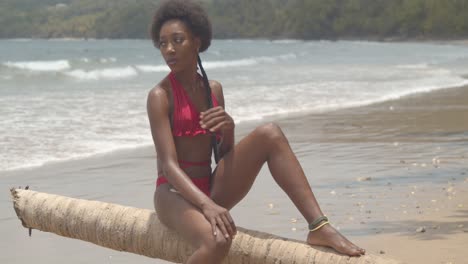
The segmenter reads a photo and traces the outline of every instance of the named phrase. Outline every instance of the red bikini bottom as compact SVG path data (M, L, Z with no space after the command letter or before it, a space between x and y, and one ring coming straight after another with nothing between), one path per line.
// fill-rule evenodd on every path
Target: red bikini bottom
M210 175L209 175L205 177L192 177L190 178L195 185L203 192L208 196L210 196L210 188L211 190L210 181ZM211 161L195 162L191 162L187 161L179 160L179 165L181 168L185 168L195 166L211 166ZM159 186L163 184L169 183L167 179L163 174L159 174L156 182L156 186Z
M208 176L204 177L190 178L195 185L203 192L208 196L210 196L210 178L211 177ZM168 182L167 178L162 175L159 175L156 182L156 186L160 186L160 185L168 183Z

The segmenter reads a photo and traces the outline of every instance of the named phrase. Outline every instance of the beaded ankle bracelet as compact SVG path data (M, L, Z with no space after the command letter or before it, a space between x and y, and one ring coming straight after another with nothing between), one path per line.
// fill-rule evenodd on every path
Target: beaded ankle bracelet
M316 219L311 223L310 223L308 227L309 227L309 231L312 232L316 231L324 226L324 225L329 224L328 218L325 216L321 216Z

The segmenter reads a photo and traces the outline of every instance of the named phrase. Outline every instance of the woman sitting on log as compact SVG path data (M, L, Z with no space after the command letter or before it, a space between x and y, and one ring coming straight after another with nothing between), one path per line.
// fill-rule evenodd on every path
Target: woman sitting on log
M154 200L155 208L162 223L175 230L193 246L195 250L186 263L220 263L229 251L232 240L236 233L236 226L229 212L247 194L262 166L267 163L273 178L288 195L309 224L308 243L312 245L328 246L341 253L351 256L360 256L366 252L349 241L329 224L319 206L301 167L285 136L277 125L271 123L260 126L236 144L234 140L234 120L224 109L225 105L221 83L207 78L198 53L208 50L212 36L211 24L204 10L195 2L184 0L171 0L161 4L154 17L151 29L151 34L154 44L160 51L171 72L148 93L147 109L157 156L158 175ZM214 151L217 166L212 172L211 157Z

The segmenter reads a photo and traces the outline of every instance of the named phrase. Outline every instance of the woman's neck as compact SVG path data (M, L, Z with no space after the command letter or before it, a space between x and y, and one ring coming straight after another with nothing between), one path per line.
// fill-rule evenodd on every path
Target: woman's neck
M199 85L197 69L195 66L195 68L184 71L176 72L178 73L173 73L176 78L181 85L187 90L190 90L191 92L195 92L199 89Z

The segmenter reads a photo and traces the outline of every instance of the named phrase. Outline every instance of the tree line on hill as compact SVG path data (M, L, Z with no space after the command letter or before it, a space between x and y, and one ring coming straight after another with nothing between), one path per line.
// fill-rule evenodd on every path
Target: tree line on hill
M455 39L468 37L468 0L254 0L205 0L202 1L212 20L215 38L261 38L278 39L283 38L306 39ZM0 38L60 38L64 37L81 38L148 38L148 27L159 0L1 0L0 5Z

